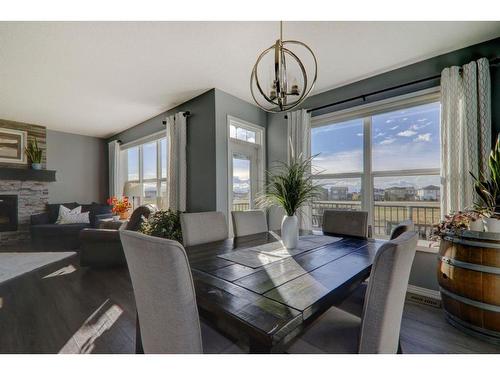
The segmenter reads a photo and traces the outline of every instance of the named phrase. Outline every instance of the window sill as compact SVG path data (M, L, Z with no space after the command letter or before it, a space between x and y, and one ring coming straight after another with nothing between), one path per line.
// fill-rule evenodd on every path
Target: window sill
M439 252L439 243L435 241L433 241L419 240L417 244L417 251L422 252L424 252L436 254Z

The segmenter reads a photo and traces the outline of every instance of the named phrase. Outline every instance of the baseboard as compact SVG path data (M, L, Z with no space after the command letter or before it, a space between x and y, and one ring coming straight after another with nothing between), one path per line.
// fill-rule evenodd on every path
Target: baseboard
M441 296L439 291L420 287L413 285L408 285L406 299L410 301L431 306L436 307L441 307Z

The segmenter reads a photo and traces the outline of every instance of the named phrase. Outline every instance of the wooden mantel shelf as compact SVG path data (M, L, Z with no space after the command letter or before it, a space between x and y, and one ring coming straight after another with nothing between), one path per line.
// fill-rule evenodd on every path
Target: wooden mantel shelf
M56 181L56 171L52 170L36 170L28 168L24 168L2 167L0 165L0 180L6 180L29 181L35 181L52 182Z

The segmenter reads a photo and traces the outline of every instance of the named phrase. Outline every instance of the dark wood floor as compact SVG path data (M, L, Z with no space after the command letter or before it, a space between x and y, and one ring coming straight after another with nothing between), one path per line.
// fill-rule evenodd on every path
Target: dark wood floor
M133 353L135 348L135 308L132 288L127 271L123 269L97 270L79 268L76 257L69 262L65 262L0 285L0 353ZM440 309L408 302L405 307L401 335L402 345L404 353L500 353L500 346L495 346L466 335L446 323ZM222 337L205 325L203 332L204 345L209 353L235 353L242 352L241 348Z

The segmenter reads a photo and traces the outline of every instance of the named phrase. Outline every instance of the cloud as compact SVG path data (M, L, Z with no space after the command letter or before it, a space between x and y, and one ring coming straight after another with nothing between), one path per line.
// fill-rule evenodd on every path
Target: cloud
M419 122L423 122L427 121L427 118L424 118L416 120Z
M412 130L409 129L398 133L397 135L403 137L410 137L418 133Z
M391 119L389 119L385 121L387 122L385 123L391 123L395 121Z
M427 125L420 125L414 124L410 126L410 129L415 130L417 130L427 127Z
M400 127L398 126L400 125L396 125L396 126L390 128L391 130L395 130Z
M391 144L395 142L397 140L394 138L388 138L384 140L379 143L379 144L384 145Z
M426 133L424 134L419 134L414 140L414 142L430 142L431 140L431 133Z
M360 171L362 170L363 162L363 150L351 150L349 151L345 151L329 153L325 152L320 153L314 160L313 165L319 172L326 173L342 173Z
M359 136L363 136L363 133L358 133L355 135Z
M377 133L374 137L374 139L381 137L385 135L385 133L381 132L379 133Z

